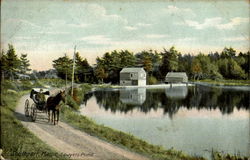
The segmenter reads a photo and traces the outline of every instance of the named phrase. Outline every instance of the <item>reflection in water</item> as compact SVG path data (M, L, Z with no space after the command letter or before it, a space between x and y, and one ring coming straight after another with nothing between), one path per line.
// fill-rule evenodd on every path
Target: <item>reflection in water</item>
M249 146L248 142L250 138L249 131L249 91L234 90L213 88L201 86L195 87L177 87L161 89L138 89L102 90L96 91L85 95L81 111L81 113L92 118L97 122L105 125L134 135L153 144L161 145L167 148L173 147L178 150L181 150L192 155L199 155L208 158L211 154L207 151L215 150L233 154L239 153L248 156L249 154Z
M168 98L177 99L185 99L187 95L188 91L188 87L186 86L178 86L176 87L169 87L165 89L165 93Z
M145 113L152 111L150 110L164 109L164 114L168 114L171 118L176 114L181 107L189 109L195 108L199 110L202 109L219 109L222 114L229 114L233 112L234 108L239 109L243 108L245 109L249 109L249 91L243 91L231 90L215 88L211 88L202 86L194 87L187 87L175 87L163 89L144 89L146 88L132 89L128 90L124 89L113 91L106 91L102 90L96 91L90 95L87 95L84 103L87 103L87 100L93 95L94 95L99 106L104 107L106 111L109 109L113 112L117 111L126 113L136 108L137 109Z
M146 98L146 88L140 88L136 89L127 90L123 89L125 90L120 90L120 99L123 104L142 105L140 104L143 104L145 102Z

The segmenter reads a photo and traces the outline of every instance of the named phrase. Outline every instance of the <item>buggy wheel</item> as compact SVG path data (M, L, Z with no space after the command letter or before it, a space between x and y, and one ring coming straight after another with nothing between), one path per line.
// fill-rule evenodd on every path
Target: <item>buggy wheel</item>
M24 107L24 112L26 117L30 116L29 115L29 101L30 100L26 99Z
M31 115L31 119L34 123L35 122L37 114L37 110L35 104L33 103L31 107L31 113L30 117Z

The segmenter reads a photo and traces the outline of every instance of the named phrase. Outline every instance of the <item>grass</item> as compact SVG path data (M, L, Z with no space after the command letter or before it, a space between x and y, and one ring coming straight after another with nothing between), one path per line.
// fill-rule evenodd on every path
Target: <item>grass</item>
M215 160L249 160L249 158L247 157L243 157L239 155L232 155L226 154L222 154L218 152L213 152L212 155L212 159Z
M15 108L17 104L18 99L23 95L29 92L20 91L21 84L15 83L20 86L16 88L18 92L10 92L12 93L7 92L8 86L10 87L12 84L7 82L3 86L4 90L2 90L3 94L2 98L3 104L1 107L1 147L3 150L3 154L2 152L3 157L9 159L16 160L16 159L20 160L49 159L61 159L63 160L68 158L62 155L54 150L38 138L21 124L21 122L16 118L14 114Z
M203 82L215 85L219 85L230 86L250 86L250 80L224 80L218 81L207 79L203 80L195 81L197 82Z
M47 85L53 87L59 88L60 87L64 87L65 85L65 80L59 79L39 79L39 82L44 85Z

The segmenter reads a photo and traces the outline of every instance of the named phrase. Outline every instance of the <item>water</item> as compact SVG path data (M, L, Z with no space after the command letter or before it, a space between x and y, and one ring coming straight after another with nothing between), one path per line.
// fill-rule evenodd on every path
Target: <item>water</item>
M148 89L142 88L136 89L102 90L87 94L81 107L81 113L86 116L90 117L98 123L132 134L152 144L161 145L168 149L171 148L182 151L191 155L198 155L209 158L211 154L211 149L226 153L249 156L250 146L249 107L249 97L250 91L246 91L214 88L201 86L191 87L182 86L184 87L178 87L159 89Z

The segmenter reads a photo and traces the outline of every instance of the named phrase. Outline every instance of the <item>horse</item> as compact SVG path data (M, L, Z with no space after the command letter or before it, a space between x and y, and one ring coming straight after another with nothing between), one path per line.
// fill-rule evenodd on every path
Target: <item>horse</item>
M50 122L50 112L52 109L52 118L51 120L52 124L54 119L54 126L56 123L55 124L56 120L56 111L57 113L57 123L58 125L59 117L59 108L58 106L61 100L64 102L65 102L65 91L62 92L61 90L56 96L52 97L52 96L47 99L46 108L46 109L48 113L48 122Z

